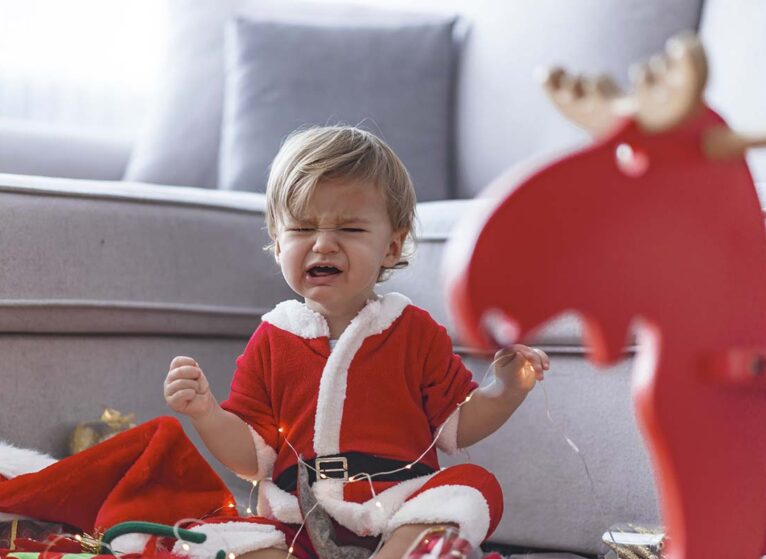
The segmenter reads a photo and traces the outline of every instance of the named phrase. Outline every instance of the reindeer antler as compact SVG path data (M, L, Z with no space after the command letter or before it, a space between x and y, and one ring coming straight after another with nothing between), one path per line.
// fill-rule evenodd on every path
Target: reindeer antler
M604 75L593 78L572 75L560 68L555 68L546 72L543 77L543 84L552 101L565 116L586 129L593 135L600 135L608 131L621 117L628 116L629 111L625 111L624 97L618 87L610 77Z
M702 96L707 77L707 62L703 47L694 34L683 34L668 41L665 53L651 58L649 62L638 66L631 71L636 107L635 117L646 131L655 132L671 129L685 120L702 105Z
M743 156L749 147L762 147L766 146L766 137L749 137L738 133L725 126L720 126L706 131L703 138L703 147L706 154L712 159L727 159Z
M636 67L631 73L634 90L633 94L623 94L608 75L591 78L580 76L573 76L558 68L550 71L545 75L544 86L555 104L563 114L595 135L600 135L607 131L621 118L632 115L647 132L657 132L672 128L692 114L702 103L702 93L707 76L707 65L703 49L698 39L693 34L686 34L669 40L665 54L653 57L648 64Z

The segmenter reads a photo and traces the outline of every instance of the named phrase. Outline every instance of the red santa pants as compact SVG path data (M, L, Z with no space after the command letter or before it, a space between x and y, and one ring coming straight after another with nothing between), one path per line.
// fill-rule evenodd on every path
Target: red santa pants
M489 517L489 528L484 538L489 537L501 519L503 507L502 491L495 477L485 469L471 464L462 464L446 468L436 473L404 502L409 502L430 489L448 486L467 486L478 490L486 501ZM318 559L317 554L305 529L301 530L300 525L290 524L258 517L237 519L237 522L249 522L273 526L284 534L287 547L293 546L292 555L298 559ZM352 545L373 550L379 545L380 537L361 537L341 525L335 523L336 543L340 545ZM422 524L445 524L436 520L429 522L427 513L419 520L412 523ZM231 522L231 517L207 520L205 524ZM439 511L433 511L436 519Z

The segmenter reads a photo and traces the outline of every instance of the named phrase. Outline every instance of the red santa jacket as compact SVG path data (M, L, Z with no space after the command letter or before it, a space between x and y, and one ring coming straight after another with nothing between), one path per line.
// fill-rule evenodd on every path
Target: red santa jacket
M229 397L221 406L242 418L250 425L258 454L259 470L255 479L277 478L283 470L297 463L296 456L285 439L305 458L357 451L410 462L415 460L432 444L435 433L444 424L437 446L451 452L456 449L457 407L477 386L458 356L454 354L446 329L401 294L391 293L370 302L353 319L330 352L328 326L324 317L296 300L285 301L266 314L237 363ZM349 505L363 502L371 496L367 483L345 484L328 479L316 483L314 492L331 515L334 509L345 508L348 514L334 515L356 517L363 512ZM296 498L267 480L259 490L259 513L285 522L301 522ZM376 490L394 485L402 487L389 489L396 503L418 489L426 481L426 477L399 483L376 482ZM438 470L436 450L432 448L420 462ZM356 526L358 532L376 532L376 522L370 520L367 526Z

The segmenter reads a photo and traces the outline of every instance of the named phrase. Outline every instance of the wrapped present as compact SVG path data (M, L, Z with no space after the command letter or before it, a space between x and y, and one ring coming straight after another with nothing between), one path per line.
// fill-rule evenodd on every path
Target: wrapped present
M100 419L96 420L80 422L69 436L69 451L71 455L92 447L110 438L119 433L135 426L135 414L123 414L117 410L106 407Z
M15 519L7 521L0 522L0 549L6 549L13 551L17 549L16 540L46 541L52 536L56 537L62 534L77 532L76 528L59 523L54 523L38 521L29 519Z

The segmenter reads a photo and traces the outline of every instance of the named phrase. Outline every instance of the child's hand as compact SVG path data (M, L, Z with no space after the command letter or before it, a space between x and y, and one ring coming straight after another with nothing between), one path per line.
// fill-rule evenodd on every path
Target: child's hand
M209 384L198 363L192 358L177 355L171 362L169 372L164 383L164 394L166 402L175 411L189 416L193 418L202 416L208 413L217 403L209 388Z
M548 356L541 350L516 343L509 348L505 348L495 353L494 366L495 375L511 393L525 395L535 386L537 380L543 381L544 371L549 369L550 365Z

